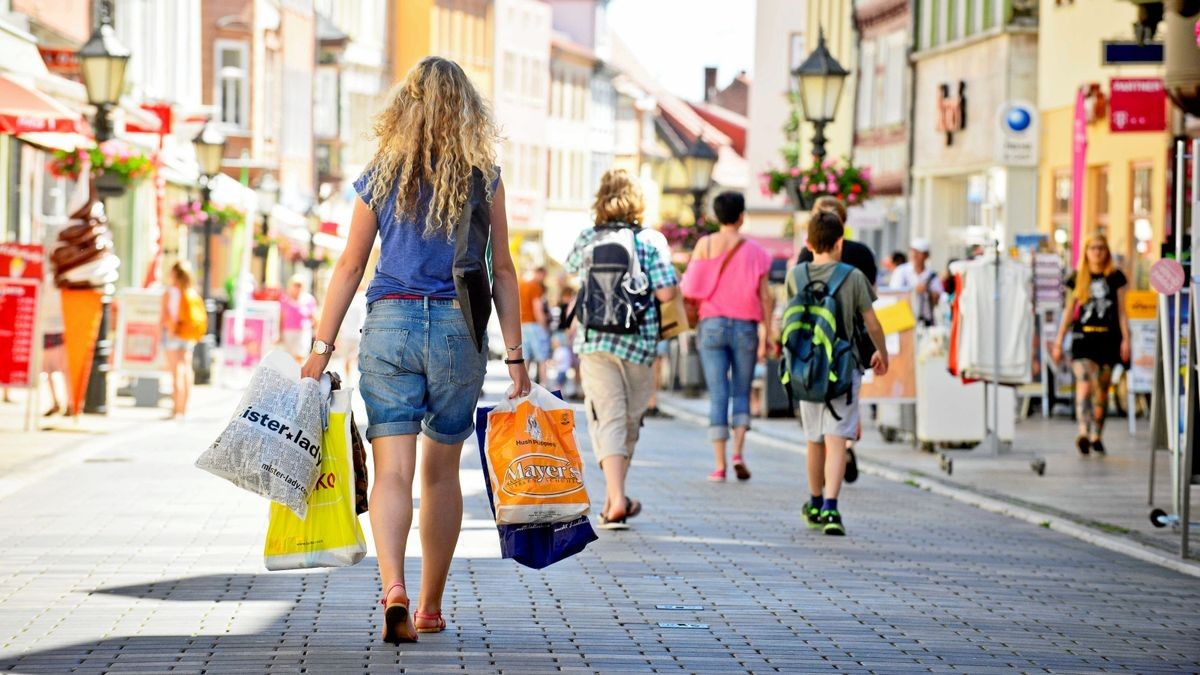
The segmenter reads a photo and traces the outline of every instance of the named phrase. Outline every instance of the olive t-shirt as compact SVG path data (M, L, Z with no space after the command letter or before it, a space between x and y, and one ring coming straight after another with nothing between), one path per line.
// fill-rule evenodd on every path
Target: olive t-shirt
M853 345L856 341L855 334L856 318L872 307L874 301L877 297L873 286L859 269L853 269L845 281L838 289L835 295L839 310L838 323L838 332L849 339ZM838 263L800 263L809 265L809 279L814 282L829 282ZM790 298L799 292L796 283L795 271L787 277L786 291ZM869 364L868 356L858 353L861 350L852 350L861 369Z

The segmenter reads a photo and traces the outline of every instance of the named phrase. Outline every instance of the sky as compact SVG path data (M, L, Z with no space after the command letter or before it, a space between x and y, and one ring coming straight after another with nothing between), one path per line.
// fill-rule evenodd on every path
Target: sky
M612 0L609 6L609 26L628 46L648 72L656 77L660 84L676 95L692 100L703 99L704 66L718 66L718 85L724 88L741 69L753 76L755 17L756 2L752 0Z

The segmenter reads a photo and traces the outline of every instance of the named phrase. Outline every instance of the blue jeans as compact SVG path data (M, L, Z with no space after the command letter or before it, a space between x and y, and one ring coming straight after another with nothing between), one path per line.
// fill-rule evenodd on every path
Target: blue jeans
M451 445L464 441L474 431L474 411L481 391L486 369L488 350L477 351L456 300L409 300L377 300L370 305L362 334L359 357L360 388L368 414L367 438L423 433L434 441Z
M750 427L750 392L757 358L758 338L758 322L718 317L702 319L698 328L699 352L710 397L709 434L711 440L725 440L729 438L729 427L746 428ZM732 419L730 420L729 409L732 397Z

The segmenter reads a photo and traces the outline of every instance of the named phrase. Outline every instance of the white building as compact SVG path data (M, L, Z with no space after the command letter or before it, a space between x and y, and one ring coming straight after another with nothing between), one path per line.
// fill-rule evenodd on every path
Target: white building
M551 9L543 0L496 0L493 12L495 25L494 113L504 139L499 158L504 181L510 232L534 241L539 240L545 221L547 190L547 122L551 88L550 73Z
M548 166L547 206L543 236L546 253L559 262L565 260L578 233L589 224L591 157L591 80L595 59L590 50L557 33L552 39L550 63L550 102L547 122Z

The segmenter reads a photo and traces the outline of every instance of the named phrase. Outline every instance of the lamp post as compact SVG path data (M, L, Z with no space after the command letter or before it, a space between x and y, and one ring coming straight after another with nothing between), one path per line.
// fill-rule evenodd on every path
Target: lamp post
M814 125L813 154L819 162L826 156L825 144L827 139L824 134L825 126L834 120L845 80L850 73L833 56L827 49L822 27L819 33L818 47L791 73L797 80L797 92L804 118Z
M118 102L125 85L125 72L131 52L118 41L111 23L111 4L102 1L98 8L100 22L88 40L77 53L89 102L96 108L94 125L96 141L101 143L112 138L112 127L109 118L110 111ZM83 409L85 413L107 414L107 376L112 345L108 337L113 287L110 283L102 290L102 312ZM100 194L120 194L111 190Z
M273 174L267 173L261 178L258 190L259 210L262 216L261 231L263 242L255 246L255 255L259 257L261 262L260 273L260 287L266 288L267 278L267 262L270 248L270 244L266 243L270 232L270 213L278 203L279 185Z
M196 384L208 384L211 378L211 349L215 345L216 317L216 304L212 301L210 283L211 265L212 217L206 214L204 221L204 264L202 278L202 293L209 318L209 331L197 345L194 353L193 366ZM220 172L224 152L225 138L213 125L210 118L204 125L192 142L202 178L201 195L202 207L207 207L210 201L213 181Z
M696 226L700 225L704 211L705 196L712 184L712 172L718 158L714 150L698 137L689 149L687 154L683 159L684 170L686 174L690 193L693 198L693 212Z

